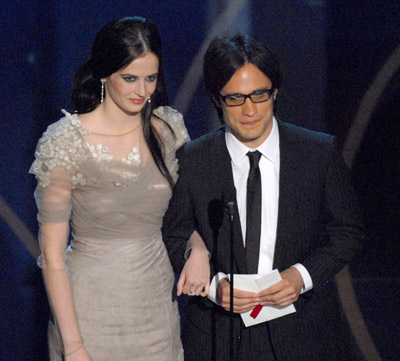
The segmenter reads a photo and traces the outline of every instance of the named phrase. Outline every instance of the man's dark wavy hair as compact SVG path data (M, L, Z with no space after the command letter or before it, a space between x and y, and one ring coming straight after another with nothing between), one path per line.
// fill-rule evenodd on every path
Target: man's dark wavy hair
M249 62L254 65L270 79L272 83L272 89L278 89L282 86L283 76L277 57L266 45L249 35L238 34L232 37L216 37L210 44L204 56L203 66L205 87L215 106L221 121L223 115L221 105L220 93L222 89L228 82L237 70Z

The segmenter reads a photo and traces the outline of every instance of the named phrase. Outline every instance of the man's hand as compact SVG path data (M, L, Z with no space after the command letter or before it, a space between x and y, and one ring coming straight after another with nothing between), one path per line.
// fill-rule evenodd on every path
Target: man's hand
M271 305L283 307L294 303L298 298L303 286L303 281L302 277L300 273L295 267L290 267L292 268L287 269L281 273L282 280L271 286L265 289L258 294L261 301L260 302L261 305Z
M234 306L233 313L241 313L246 312L253 309L259 303L260 299L258 298L256 293L248 292L236 289L234 289L233 306ZM217 298L220 304L226 311L230 311L230 283L227 278L222 278L219 282L217 290Z

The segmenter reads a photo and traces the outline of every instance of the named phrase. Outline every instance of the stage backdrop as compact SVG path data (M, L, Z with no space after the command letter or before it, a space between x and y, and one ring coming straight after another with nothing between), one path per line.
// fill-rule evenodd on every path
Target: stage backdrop
M278 114L281 119L316 130L329 132L338 136L347 162L353 169L354 180L363 209L369 234L364 250L337 279L340 292L352 333L359 345L360 360L397 360L399 353L399 285L400 153L399 149L400 51L400 7L398 1L269 0L137 1L30 0L1 2L0 63L1 94L0 99L0 326L0 360L33 361L47 359L46 331L48 306L40 272L35 260L38 253L36 211L33 196L35 181L28 173L37 140L48 125L61 117L60 109L72 110L70 103L71 82L76 68L89 57L90 45L99 29L109 20L123 16L140 15L152 19L158 26L163 39L166 75L171 104L183 113L191 136L195 138L220 125L215 112L205 93L201 76L202 56L210 39L217 34L241 32L249 32L263 40L279 55L285 75L285 81L279 95Z

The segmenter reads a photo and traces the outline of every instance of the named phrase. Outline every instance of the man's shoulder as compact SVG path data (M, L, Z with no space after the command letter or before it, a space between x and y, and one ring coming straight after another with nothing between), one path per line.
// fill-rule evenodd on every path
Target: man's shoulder
M336 137L332 135L318 131L312 130L279 120L278 121L279 133L281 141L285 141L291 144L300 144L306 146L330 146L336 142Z
M191 141L188 144L189 147L205 147L215 143L217 141L222 138L224 139L225 129L224 125L222 127L213 130L203 135L198 138Z
M221 146L223 144L225 131L224 130L224 126L220 128L215 130L210 131L210 132L205 134L200 137L185 144L182 148L182 153L189 155L200 156L204 153L209 153L211 150Z

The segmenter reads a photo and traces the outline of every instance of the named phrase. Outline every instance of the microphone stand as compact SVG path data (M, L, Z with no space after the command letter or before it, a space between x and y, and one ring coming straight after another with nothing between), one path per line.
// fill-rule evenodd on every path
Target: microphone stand
M233 348L234 340L234 322L233 301L234 279L234 222L233 224L234 216L234 202L231 201L227 203L230 225L230 276L231 274L230 281L230 360L233 361L234 359L234 346Z

